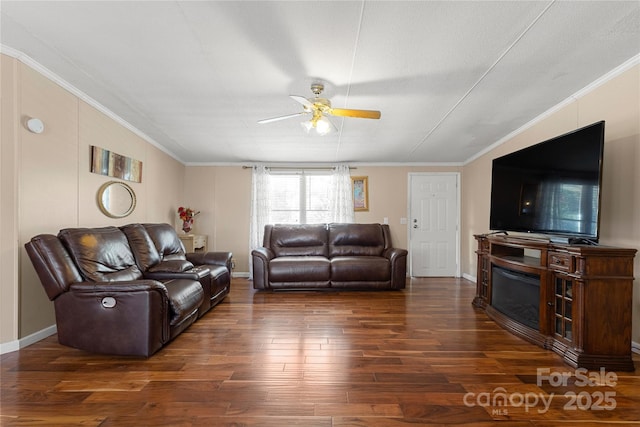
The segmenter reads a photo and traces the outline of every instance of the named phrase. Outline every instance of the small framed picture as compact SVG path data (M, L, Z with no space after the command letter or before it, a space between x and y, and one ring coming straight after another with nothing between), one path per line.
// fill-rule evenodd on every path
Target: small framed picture
M355 176L351 177L352 183L353 195L354 207L354 211L369 211L368 190L368 176Z

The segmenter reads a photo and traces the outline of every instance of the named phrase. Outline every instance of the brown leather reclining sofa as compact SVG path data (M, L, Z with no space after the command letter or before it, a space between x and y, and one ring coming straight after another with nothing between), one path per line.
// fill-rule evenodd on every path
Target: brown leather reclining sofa
M347 289L405 289L407 250L392 247L388 224L339 224L335 223L315 225L266 225L263 246L252 251L253 273L253 285L255 289L297 289L320 288Z
M122 227L82 228L62 229L58 235L42 234L32 238L25 247L49 299L54 302L58 339L61 344L95 353L142 356L149 357L174 338L224 298L230 291L232 253L228 252L188 253L170 224L131 224Z

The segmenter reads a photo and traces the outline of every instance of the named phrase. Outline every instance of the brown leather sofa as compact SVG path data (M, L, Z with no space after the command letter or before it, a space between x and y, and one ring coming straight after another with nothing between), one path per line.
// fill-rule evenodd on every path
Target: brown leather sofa
M263 246L252 251L253 275L253 285L255 289L346 289L405 289L407 250L392 247L388 224L339 224L335 223L315 225L266 225Z
M123 227L81 228L62 229L57 235L43 234L34 237L24 245L50 301L54 301L58 339L61 344L95 353L141 356L148 357L172 340L212 307L224 299L230 290L232 253L228 252L217 252L185 254L184 246L173 228L167 224L131 224Z

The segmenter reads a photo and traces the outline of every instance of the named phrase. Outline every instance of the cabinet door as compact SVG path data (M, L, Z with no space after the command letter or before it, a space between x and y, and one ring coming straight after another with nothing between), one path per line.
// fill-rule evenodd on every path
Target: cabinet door
M490 247L489 241L483 236L474 236L478 243L478 248L476 252L477 258L476 296L473 303L475 306L484 308L490 303L491 293L490 285L491 281L490 274L490 259L488 255Z
M560 339L571 344L574 339L574 281L571 277L560 274L553 274L553 323L552 330L556 339Z
M489 258L483 255L479 261L481 267L480 272L481 270L481 277L479 278L480 282L480 297L488 303L490 302L489 282L490 264Z

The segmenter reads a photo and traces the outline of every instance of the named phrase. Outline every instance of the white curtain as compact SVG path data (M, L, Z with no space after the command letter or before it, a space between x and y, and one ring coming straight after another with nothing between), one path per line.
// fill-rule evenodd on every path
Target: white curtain
M353 223L355 219L353 203L353 193L349 167L346 165L339 165L334 170L332 176L332 184L330 190L330 200L331 222L342 223Z
M252 179L249 251L249 279L253 280L253 265L250 251L263 245L264 228L268 223L271 206L269 197L270 175L267 167L261 165L253 167ZM330 204L330 211L329 222L344 223L353 223L355 219L354 214L352 185L348 165L339 165L333 171L329 192Z
M250 221L249 250L249 279L253 280L253 265L251 257L251 251L256 248L262 246L265 225L268 223L270 209L269 190L269 174L268 169L264 166L259 165L253 167L252 178L251 208Z

